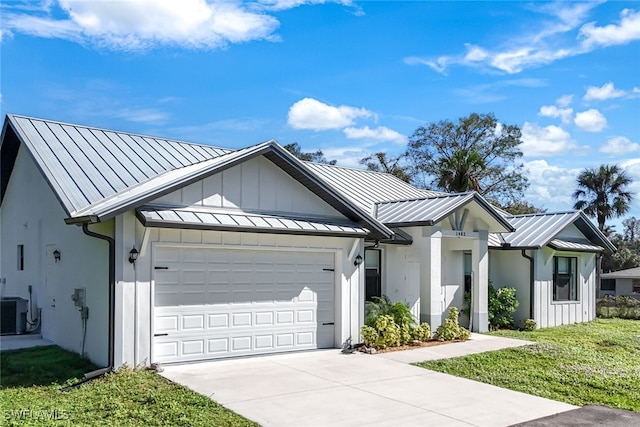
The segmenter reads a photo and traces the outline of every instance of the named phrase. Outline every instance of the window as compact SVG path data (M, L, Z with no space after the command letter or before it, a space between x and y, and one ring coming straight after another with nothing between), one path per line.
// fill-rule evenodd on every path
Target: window
M465 294L471 292L472 280L472 254L465 252L463 256L464 272L464 290Z
M20 271L24 270L24 245L20 244L21 245L17 245L17 269Z
M553 297L554 301L578 301L577 275L577 258L573 257L554 257L553 293Z
M601 290L604 291L611 291L615 292L616 288L616 279L601 279Z
M381 280L381 251L376 249L365 249L365 257L364 261L365 267L365 301L372 301L374 297L382 297Z
M632 292L635 294L640 294L640 279L633 279L632 282Z

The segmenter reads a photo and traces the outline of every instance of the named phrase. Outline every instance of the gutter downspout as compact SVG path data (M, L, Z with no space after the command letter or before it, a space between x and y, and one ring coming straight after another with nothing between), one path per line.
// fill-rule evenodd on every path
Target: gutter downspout
M99 377L112 371L114 367L114 356L115 328L114 324L115 316L115 240L111 237L91 231L88 227L88 223L82 223L82 232L88 236L100 239L106 241L108 245L109 258L108 265L109 294L108 299L108 366L84 374L84 378L77 383L67 387L62 388L61 391L68 391L69 389L76 388Z
M521 253L522 257L528 259L530 263L530 271L529 275L530 281L530 305L529 303L530 316L529 318L533 319L534 313L534 299L535 295L534 288L535 261L533 257L527 255L525 249L522 249Z

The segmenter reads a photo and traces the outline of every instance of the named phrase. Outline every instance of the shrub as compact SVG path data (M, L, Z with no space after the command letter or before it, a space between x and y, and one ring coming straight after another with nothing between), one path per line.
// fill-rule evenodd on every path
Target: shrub
M431 339L431 331L429 323L423 322L412 330L412 338L415 340L423 341L427 341Z
M531 319L525 319L523 325L523 329L526 331L533 331L537 329L537 324L535 320Z
M596 313L598 317L632 319L640 320L640 300L626 296L618 296L614 297L606 296L602 299L597 300L596 305Z
M378 349L383 349L388 347L399 346L402 340L402 328L396 324L391 316L387 315L382 315L377 318L375 327L373 327L366 325L361 328L361 333L363 337L364 343L368 346ZM408 334L409 338L411 335L409 332Z
M412 326L414 323L414 317L408 305L402 301L398 301L392 304L387 296L383 295L382 297L374 297L372 301L367 302L365 306L365 324L374 328L377 320L380 316L391 316L396 324L399 326Z
M489 284L488 305L488 317L490 325L497 328L513 328L514 324L514 320L513 315L519 305L519 303L516 298L516 288L503 287L496 290L491 284Z
M449 310L448 315L443 324L437 328L434 338L440 341L450 341L458 339L465 341L470 337L470 333L467 329L460 327L458 322L459 312L456 307L451 307Z

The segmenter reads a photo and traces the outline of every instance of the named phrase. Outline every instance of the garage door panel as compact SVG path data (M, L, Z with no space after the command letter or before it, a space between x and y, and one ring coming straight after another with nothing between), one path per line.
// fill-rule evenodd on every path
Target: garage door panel
M334 326L334 273L322 269L332 269L334 254L304 252L225 250L205 248L161 248L154 249L155 265L162 265L163 269L154 271L155 289L154 335L154 358L155 362L172 362L318 348L333 346Z

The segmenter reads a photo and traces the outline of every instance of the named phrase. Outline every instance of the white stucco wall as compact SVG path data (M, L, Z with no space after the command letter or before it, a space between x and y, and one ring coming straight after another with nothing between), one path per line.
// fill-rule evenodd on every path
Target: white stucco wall
M86 304L89 309L85 348L85 355L98 365L105 366L108 362L108 248L106 242L85 235L80 227L64 224L66 215L58 201L25 149L21 146L1 209L1 226L2 246L0 255L2 276L7 279L3 289L3 296L29 298L28 285L33 286L33 317L37 317L37 308L42 308L42 335L65 349L80 353L82 341L81 317L71 298L74 288L86 288ZM25 267L23 271L17 271L17 247L20 243L24 245ZM91 226L94 231L109 235L113 233L113 222ZM57 263L52 259L55 248L61 252L61 260Z
M614 280L616 280L616 284L615 295L630 296L637 296L638 294L633 294L633 279L629 278L619 278Z
M530 264L528 259L522 257L520 250L490 250L490 257L489 276L495 289L503 287L512 287L516 288L516 297L520 304L514 315L515 325L520 328L525 319L531 318L530 309ZM530 256L532 251L527 251L527 255Z

